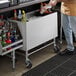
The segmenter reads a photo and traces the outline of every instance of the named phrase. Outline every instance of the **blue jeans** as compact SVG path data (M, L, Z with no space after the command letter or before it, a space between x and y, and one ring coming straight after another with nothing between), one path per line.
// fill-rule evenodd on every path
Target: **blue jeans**
M75 50L74 49L73 40L73 34L72 36L73 32L76 37L76 16L70 16L62 14L61 15L61 24L63 28L64 33L67 44L67 49L71 51Z

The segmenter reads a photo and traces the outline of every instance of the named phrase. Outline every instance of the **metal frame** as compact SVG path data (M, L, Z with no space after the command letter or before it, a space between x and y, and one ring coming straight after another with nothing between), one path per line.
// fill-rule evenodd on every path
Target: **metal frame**
M15 50L20 48L23 47L23 44L22 44L18 45L19 44L19 43L23 43L23 40L22 39L17 41L13 43L11 43L11 44L4 47L3 48L0 42L0 55L3 56L9 54L7 53L11 53L12 59L12 68L15 69ZM7 50L6 49L13 46L17 45L19 46L17 46L12 48L13 49ZM6 51L3 51L4 50Z
M27 27L26 22L14 21L13 19L12 21L17 23L22 36L23 40L23 48L20 48L25 51L25 61L27 65L30 65L31 64L31 62L29 58L30 55L46 47L52 44L54 44L54 47L56 47L56 38L55 40L56 36L55 37L54 39L53 37L53 42L48 44L48 45L42 47L30 53L28 53L28 52L27 48L28 50L27 43L27 36L26 38L27 34ZM32 48L31 47L31 49L32 49ZM30 64L29 64L29 63L30 63Z

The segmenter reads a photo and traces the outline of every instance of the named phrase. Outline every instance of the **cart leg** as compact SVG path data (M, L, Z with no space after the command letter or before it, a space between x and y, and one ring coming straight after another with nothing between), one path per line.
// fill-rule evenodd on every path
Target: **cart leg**
M29 61L29 57L28 59L29 55L27 49L25 52L25 60L26 58L25 62Z
M56 39L54 37L54 52L57 53L60 51L60 47L56 45Z
M26 52L26 57L25 55L26 59L25 57L26 61L25 59L26 67L27 68L31 68L32 66L31 60L27 57L29 57L28 50L26 50L25 54Z
M56 47L56 39L54 37L54 47Z
M12 63L13 67L13 71L15 68L15 50L13 50L12 53L12 59L13 63L12 61L13 65Z

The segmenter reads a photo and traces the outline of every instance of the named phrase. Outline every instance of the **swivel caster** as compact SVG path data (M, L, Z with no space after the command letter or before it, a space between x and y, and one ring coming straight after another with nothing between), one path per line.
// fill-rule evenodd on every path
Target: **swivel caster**
M58 46L54 46L54 52L57 53L60 51L60 47Z
M27 61L26 62L26 68L31 68L32 66L32 64L30 60L29 60Z

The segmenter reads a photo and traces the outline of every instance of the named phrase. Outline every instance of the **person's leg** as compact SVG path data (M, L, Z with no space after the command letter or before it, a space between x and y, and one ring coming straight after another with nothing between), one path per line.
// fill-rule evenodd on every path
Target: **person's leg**
M70 25L72 25L72 29L75 37L76 39L76 16L70 16Z
M63 51L58 54L63 55L67 55L65 54L70 55L76 54L75 53L75 51L73 43L73 37L72 33L73 35L72 31L73 33L72 28L71 20L70 16L62 14L61 17L61 22L63 29L66 41L67 45L67 48Z
M67 15L62 14L61 17L61 23L63 27L64 34L66 39L67 45L67 49L71 51L75 50L74 49L73 41L72 28L70 22L71 24L70 20L71 21L70 17Z

